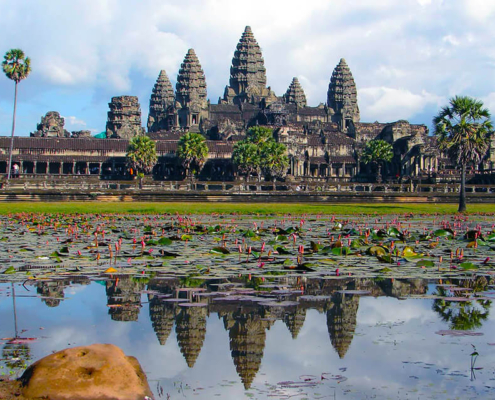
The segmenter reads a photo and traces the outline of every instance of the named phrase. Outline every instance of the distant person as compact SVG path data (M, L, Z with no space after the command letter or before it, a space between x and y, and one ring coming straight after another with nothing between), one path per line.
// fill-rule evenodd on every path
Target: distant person
M16 164L14 164L13 167L13 177L19 177L19 166Z

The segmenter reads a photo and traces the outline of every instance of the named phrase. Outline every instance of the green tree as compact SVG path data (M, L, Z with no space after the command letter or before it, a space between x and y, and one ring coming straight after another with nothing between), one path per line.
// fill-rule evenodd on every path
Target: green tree
M261 144L274 141L273 136L273 130L269 128L260 126L256 126L249 128L246 139L249 143L253 143L257 145L261 145Z
M278 177L285 177L289 164L289 160L286 152L286 147L284 144L273 141L268 141L262 146L260 154L261 168L264 174L268 177L274 180Z
M285 145L275 141L272 129L264 127L256 126L248 130L246 139L237 143L234 147L232 159L234 163L240 171L248 176L252 174L256 175L259 180L262 173L273 179L284 176L289 164Z
M252 174L259 176L261 173L261 163L259 150L257 145L253 143L247 142L243 140L235 144L233 150L232 159L233 163L237 166L240 172L249 176Z
M127 167L135 169L137 173L144 174L150 174L157 161L156 145L154 141L147 136L143 136L139 135L134 137L130 140L126 156Z
M5 55L2 63L3 71L7 77L15 82L15 89L14 104L12 128L10 144L8 169L7 182L10 180L12 163L13 141L15 129L16 114L16 110L18 87L19 82L27 77L31 71L30 63L30 59L26 57L23 51L19 49L10 49Z
M392 161L393 156L393 150L392 146L387 141L376 139L378 140L372 140L366 143L366 145L361 154L361 161L366 164L370 164L378 166L377 182L381 182L381 170L383 163Z
M458 211L462 212L466 211L466 195L465 190L466 172L466 168L469 163L479 164L486 153L488 148L490 135L493 133L493 128L490 118L490 113L488 109L484 107L481 101L465 96L457 96L449 100L449 105L442 108L438 115L434 117L433 122L435 126L434 134L437 137L440 149L446 151L452 161L461 168L461 177L459 203Z
M195 170L199 172L203 166L208 156L208 148L204 136L197 133L186 133L179 140L177 151L177 155L180 159L186 171L186 176L190 176L191 169Z
M484 321L488 319L491 306L491 301L487 300L477 300L457 302L453 301L448 301L449 294L444 287L438 287L436 293L433 294L442 297L434 300L432 308L440 317L443 321L449 323L449 328L455 330L471 330L481 328Z

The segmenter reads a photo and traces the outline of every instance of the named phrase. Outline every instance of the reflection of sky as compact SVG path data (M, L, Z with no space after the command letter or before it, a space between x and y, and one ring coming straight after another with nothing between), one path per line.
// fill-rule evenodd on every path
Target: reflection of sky
M436 335L436 331L449 328L432 310L432 300L361 297L359 305L355 335L344 359L340 359L330 341L325 314L314 310L308 310L303 327L295 341L283 321L277 321L267 332L262 364L249 391L256 398L277 398L302 392L307 393L310 398L322 396L353 398L450 398L494 398L494 394L486 386L493 386L491 379L495 371L495 348L487 343L495 342L492 336L495 326L493 319L486 320L481 330L485 336L454 338ZM231 357L228 333L218 315L213 313L207 318L207 334L194 368L188 368L178 346L174 327L164 346L160 346L150 321L147 297L142 295L143 304L137 322L115 322L108 316L107 299L104 287L94 283L88 286L77 285L65 289L66 299L57 307L49 308L36 297L17 297L18 330L27 329L21 336L40 338L31 345L34 360L63 348L100 342L117 344L127 354L136 356L147 373L153 390L159 385L175 399L180 391L185 397L212 398L217 394L230 398L243 398L245 392ZM5 297L10 285L2 284L0 288L0 337L11 337L14 333L11 297ZM322 373L345 376L347 381L327 379L313 388L282 388L276 383L286 381L299 381L301 375L314 375L320 379ZM480 355L476 365L485 369L477 371L477 380L471 383L469 369L471 344L475 345ZM37 294L33 286L28 293L22 286L17 286L16 293L24 296Z

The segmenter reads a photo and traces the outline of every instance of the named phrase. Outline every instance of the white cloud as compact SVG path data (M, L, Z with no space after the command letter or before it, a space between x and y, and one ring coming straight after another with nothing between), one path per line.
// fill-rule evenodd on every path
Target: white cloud
M432 105L439 106L446 101L444 98L430 93L424 90L417 94L405 89L398 89L386 87L368 87L360 90L358 94L361 113L364 117L363 121L372 116L378 120L384 122L390 122L402 119L408 120L424 110L427 106Z
M216 102L229 80L231 59L245 25L250 25L263 51L268 82L277 95L283 95L293 76L299 76L311 106L325 101L331 73L341 57L346 58L355 79L360 97L363 120L409 118L420 113L434 113L439 100L458 94L469 94L484 97L495 90L495 43L485 39L495 37L495 25L491 24L495 10L495 2L485 0L466 0L455 2L440 0L364 0L348 1L307 0L302 8L298 0L252 0L248 6L242 0L144 0L137 5L132 0L56 0L35 2L19 0L12 4L0 1L3 29L11 34L0 37L0 52L13 47L21 47L32 59L33 72L22 86L23 91L31 91L29 100L34 115L41 115L52 109L83 119L90 126L104 126L106 105L112 95L138 95L145 115L153 81L161 69L165 69L174 84L182 60L188 48L195 48L206 75L210 101ZM11 108L11 89L6 79L0 81L0 112ZM68 99L80 98L77 109L68 109ZM38 121L26 122L24 117L19 126L26 130ZM8 132L8 121L0 122L0 132ZM53 91L52 97L46 96L47 88Z
M446 43L450 44L453 46L457 46L461 43L460 42L454 35L447 35L442 38L442 40Z
M485 107L487 107L490 111L492 116L495 116L495 91L490 93L489 94L481 99L483 102Z
M65 117L64 115L65 122L72 127L78 126L80 127L84 127L87 125L85 121L74 116L69 116Z

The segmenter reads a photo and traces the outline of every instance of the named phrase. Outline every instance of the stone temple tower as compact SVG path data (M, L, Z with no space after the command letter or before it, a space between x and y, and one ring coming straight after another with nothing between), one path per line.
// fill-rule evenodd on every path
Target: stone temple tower
M187 54L181 66L177 79L175 101L175 107L177 111L178 120L176 121L178 126L195 132L199 132L199 125L202 119L208 117L208 106L206 81L204 73L197 57L193 49L189 49Z
M333 122L337 122L343 131L346 131L350 121L355 122L359 122L360 118L359 110L357 102L357 89L351 72L343 57L335 68L332 74L327 95L327 104L335 113L332 117Z
M298 78L294 77L287 91L283 97L286 104L295 104L299 107L306 107L307 103L305 94L303 89L299 82Z
M237 45L232 62L229 85L225 90L223 103L234 104L239 104L247 102L254 104L264 99L268 103L272 102L276 100L275 94L270 89L266 87L266 70L264 66L264 61L260 47L257 42L250 27L247 25Z
M170 125L174 124L173 112L171 112L172 118L171 122L169 119L169 108L174 105L174 93L172 85L164 69L162 70L159 75L151 94L149 112L147 126L149 132L156 132L162 130L170 130Z

